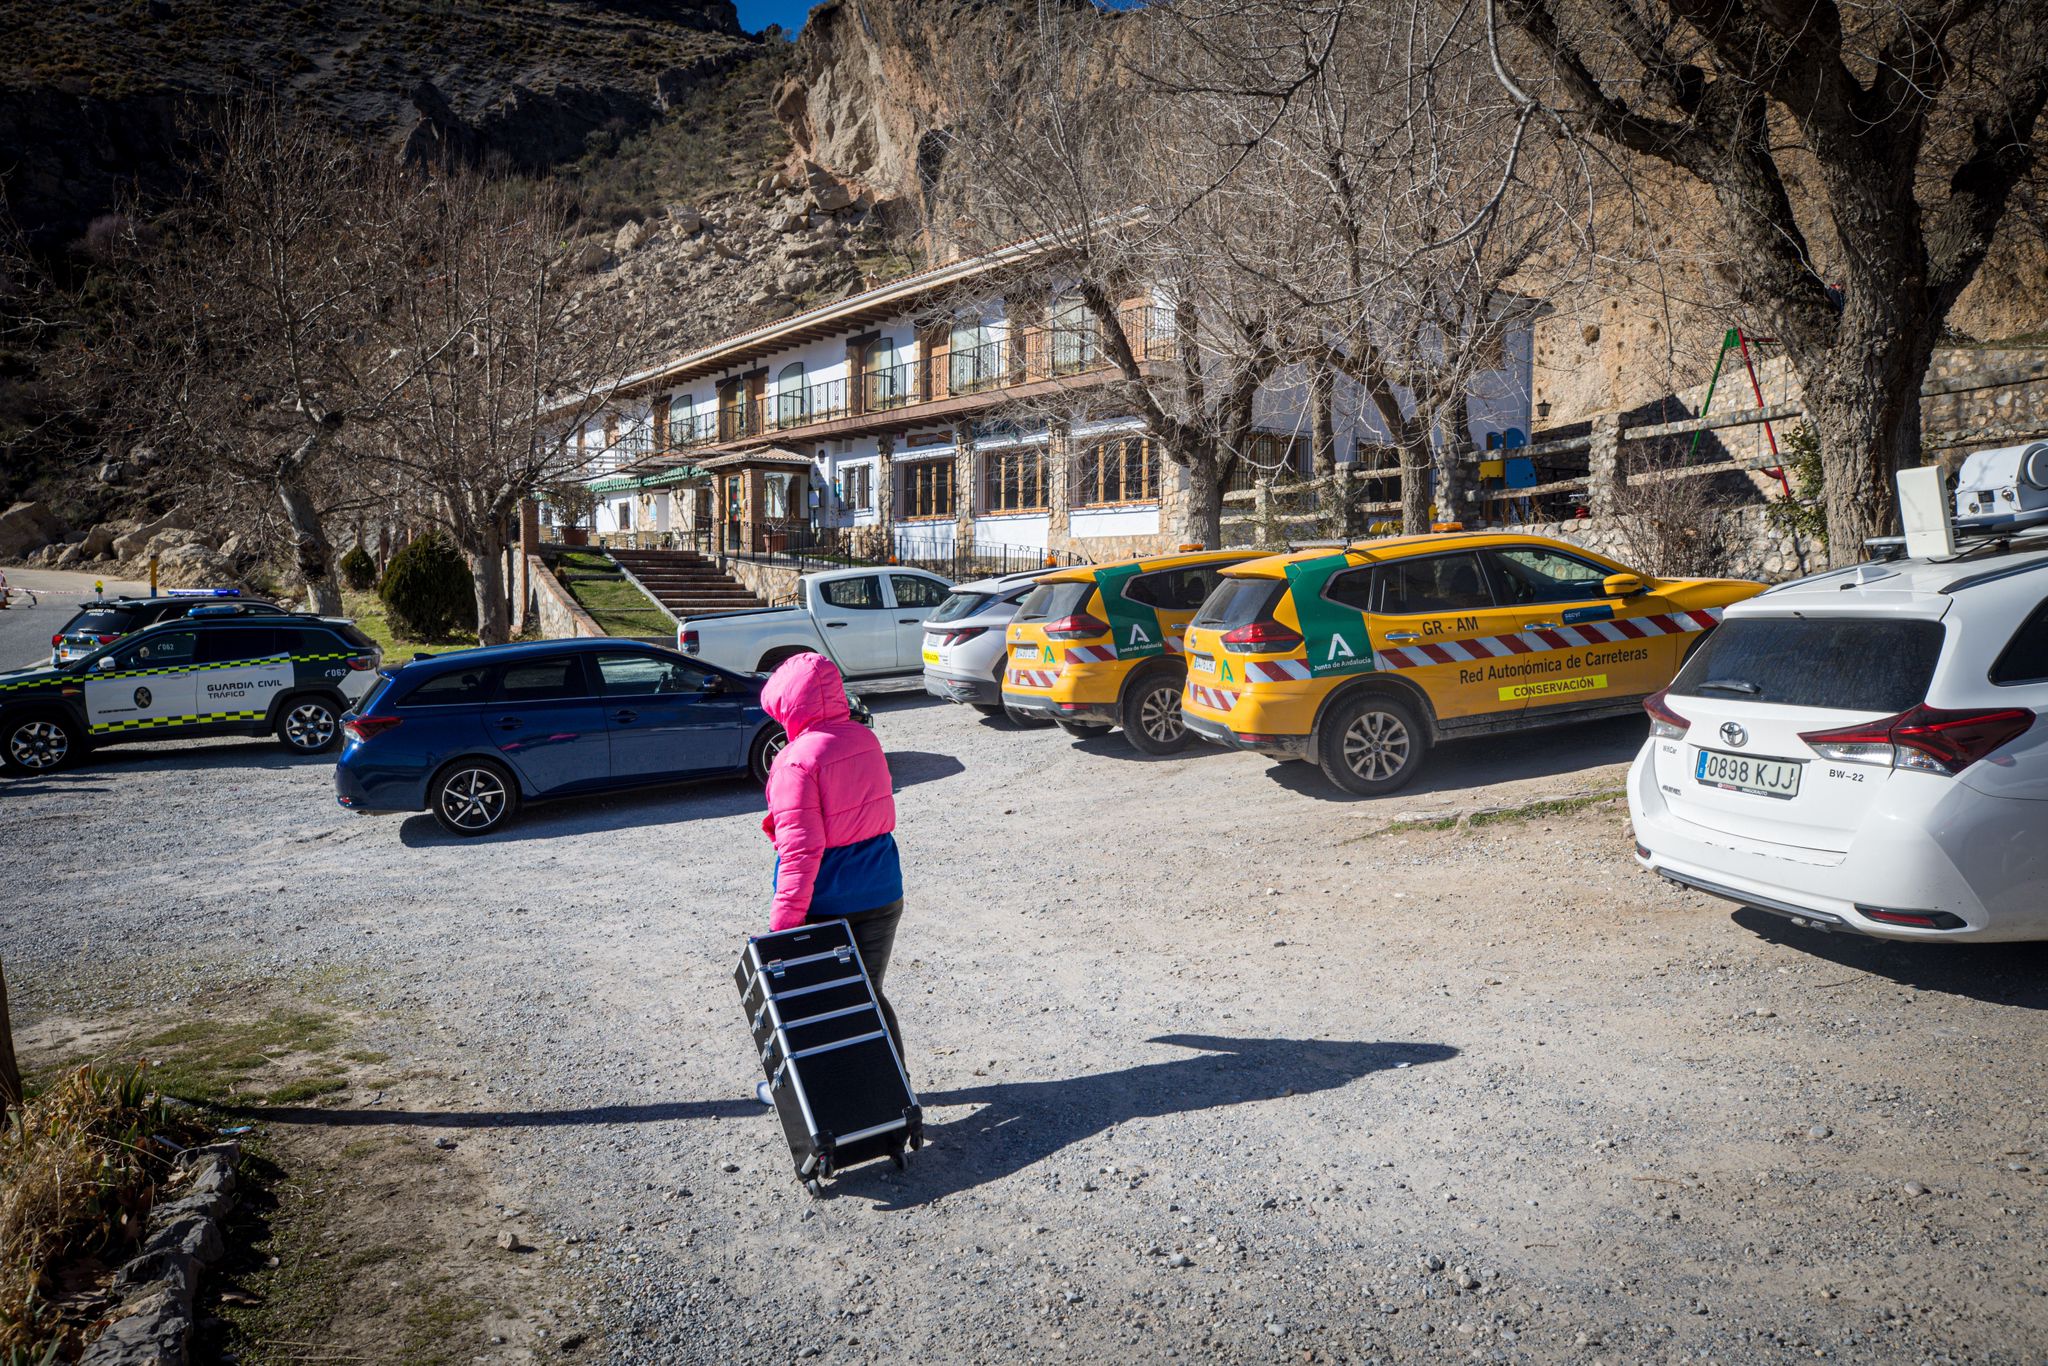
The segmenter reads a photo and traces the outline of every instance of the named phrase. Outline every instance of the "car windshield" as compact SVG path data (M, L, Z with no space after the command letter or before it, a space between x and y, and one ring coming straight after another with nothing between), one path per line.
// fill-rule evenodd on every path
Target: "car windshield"
M1857 712L1898 713L1924 701L1945 636L1940 622L1916 618L1792 617L1751 617L1724 621L1680 671L1670 690L1672 695L1741 700Z
M1014 618L1015 622L1026 623L1064 617L1082 610L1094 592L1092 580L1078 583L1064 582L1037 585L1022 601Z
M932 623L944 623L958 620L974 615L989 601L991 594L956 591L947 597L927 620Z

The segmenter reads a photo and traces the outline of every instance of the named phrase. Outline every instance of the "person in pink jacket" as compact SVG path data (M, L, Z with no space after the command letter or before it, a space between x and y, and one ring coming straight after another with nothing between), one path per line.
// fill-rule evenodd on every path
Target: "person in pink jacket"
M902 1040L894 1010L881 991L903 905L903 886L897 847L892 780L881 744L870 728L852 719L844 683L838 668L822 654L802 654L789 659L771 673L761 692L761 707L785 729L789 741L774 761L766 786L768 812L761 825L776 849L770 927L777 932L822 919L847 918L877 996L887 1028L901 1056Z

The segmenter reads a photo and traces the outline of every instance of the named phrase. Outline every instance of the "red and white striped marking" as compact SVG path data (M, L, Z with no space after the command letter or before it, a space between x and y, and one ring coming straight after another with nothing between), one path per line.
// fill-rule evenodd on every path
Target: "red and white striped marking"
M1236 704L1242 693L1207 686L1191 681L1188 685L1188 697L1195 705L1214 711L1229 712Z
M1278 682L1304 680L1311 678L1311 671L1306 659L1248 660L1244 666L1247 682Z
M1438 641L1402 647L1384 647L1377 650L1374 658L1380 668L1399 669L1468 662L1501 657L1703 631L1717 625L1723 612L1719 608L1579 623L1545 630L1527 630L1509 635Z
M1069 665L1106 662L1113 662L1118 657L1114 645L1088 645L1067 648L1065 652L1065 663Z
M1047 689L1054 687L1057 676L1056 671L1019 669L1014 668L1009 671L1009 680L1014 686Z

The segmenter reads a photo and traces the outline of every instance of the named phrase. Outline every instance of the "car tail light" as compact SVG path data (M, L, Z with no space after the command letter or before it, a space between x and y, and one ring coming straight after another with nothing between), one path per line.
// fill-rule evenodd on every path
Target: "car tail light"
M61 647L63 639L61 632L51 636L51 644L53 648Z
M1303 645L1304 639L1300 633L1276 621L1267 620L1253 622L1230 631L1220 638L1224 647L1232 653L1287 653Z
M700 646L700 634L695 628L685 628L679 634L679 645L684 652L693 654L699 652Z
M959 645L972 640L986 633L990 628L984 626L963 628L945 633L940 643L947 646Z
M1948 912L1890 910L1857 904L1855 908L1859 914L1882 923L1937 930L1951 930L1965 928L1967 922Z
M1050 623L1043 628L1045 635L1053 640L1076 640L1108 634L1111 629L1108 624L1088 613L1076 613Z
M374 654L363 654L349 657L346 662L349 669L353 671L368 671L376 668L380 658Z
M403 718L395 716L373 715L345 718L342 729L354 740L362 744L398 726Z
M1681 739L1688 733L1690 720L1669 707L1667 700L1668 687L1646 698L1643 705L1651 720L1650 734L1652 738Z
M105 645L113 643L120 637L116 634L110 633L103 633L95 636L96 642L101 645Z
M1829 730L1803 733L1798 737L1824 758L1953 776L2028 730L2036 717L2031 710L2020 708L1978 712L1930 708L1923 703L1891 717Z

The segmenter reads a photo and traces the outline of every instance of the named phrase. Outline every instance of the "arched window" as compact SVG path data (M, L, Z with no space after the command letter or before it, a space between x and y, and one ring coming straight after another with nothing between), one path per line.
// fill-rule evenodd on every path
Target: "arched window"
M907 391L905 368L898 365L896 346L892 339L882 336L867 347L862 361L864 380L866 385L865 406L870 412L898 407L904 402Z
M807 419L809 408L809 395L805 385L805 366L799 362L786 365L777 376L777 396L776 401L777 425L785 427L799 424Z

